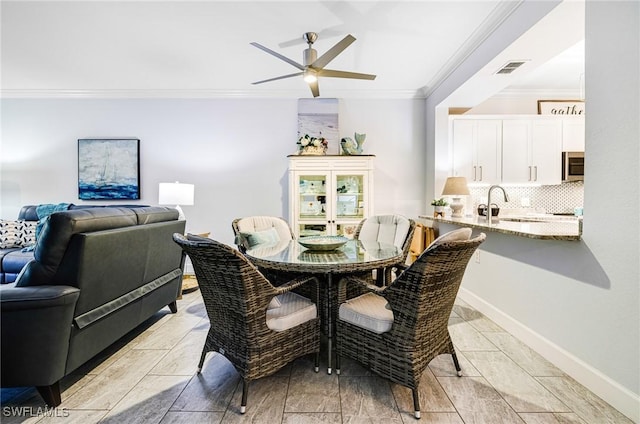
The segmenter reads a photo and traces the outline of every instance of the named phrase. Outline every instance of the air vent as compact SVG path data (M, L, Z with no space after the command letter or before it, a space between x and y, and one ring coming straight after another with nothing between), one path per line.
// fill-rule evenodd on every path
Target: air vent
M509 74L516 70L518 68L526 62L522 61L514 61L508 63L501 68L495 73L498 74Z

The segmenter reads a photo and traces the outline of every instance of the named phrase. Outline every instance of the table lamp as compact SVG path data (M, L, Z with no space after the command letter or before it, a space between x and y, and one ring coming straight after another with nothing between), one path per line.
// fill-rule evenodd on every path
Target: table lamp
M461 201L461 196L470 194L465 177L448 177L445 183L442 193L443 196L452 196L452 201L450 206L452 210L452 217L457 218L463 217L463 212L464 205Z
M194 205L194 184L184 184L176 181L175 183L159 183L159 196L158 203L162 205L176 205L175 207L179 213L179 220L185 220L186 218L180 205Z

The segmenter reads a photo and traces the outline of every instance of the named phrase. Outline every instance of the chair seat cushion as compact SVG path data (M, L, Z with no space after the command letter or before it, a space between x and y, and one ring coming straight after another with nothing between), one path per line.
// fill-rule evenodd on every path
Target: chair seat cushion
M286 292L275 297L279 306L275 308L276 302L271 302L266 314L267 319L266 323L267 327L275 331L283 331L294 327L317 317L317 309L315 304L305 297L292 292Z
M388 302L381 296L371 293L367 293L340 304L339 312L339 319L378 334L384 333L390 330L394 320L393 311L387 308Z

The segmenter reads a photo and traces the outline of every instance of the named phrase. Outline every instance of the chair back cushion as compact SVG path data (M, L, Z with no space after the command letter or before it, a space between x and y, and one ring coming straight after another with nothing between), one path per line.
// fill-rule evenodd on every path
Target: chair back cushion
M454 230L441 235L432 242L427 248L427 249L440 244L461 241L469 240L471 236L472 232L472 228L459 228L461 229Z
M260 244L292 240L293 238L292 232L287 222L282 218L270 216L252 216L234 220L232 225L236 238L235 244L246 248L250 248Z
M380 215L367 218L362 224L357 239L362 240L374 241L392 244L403 250L411 225L411 221L407 218L399 215Z

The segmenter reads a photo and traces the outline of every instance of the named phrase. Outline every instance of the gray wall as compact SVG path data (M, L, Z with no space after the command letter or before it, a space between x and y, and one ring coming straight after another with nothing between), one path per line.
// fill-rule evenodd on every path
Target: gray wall
M465 299L522 339L587 387L636 421L640 420L639 403L640 383L640 276L638 260L640 256L639 194L639 103L640 3L586 1L586 10L586 175L584 186L584 225L583 240L579 242L545 242L491 233L480 254L480 263L472 261L466 274L461 293ZM439 176L436 159L447 147L447 140L438 137L438 117L443 113L437 106L492 56L473 54L427 101L427 198L433 197ZM519 36L518 24L528 24L520 14L526 12L531 20L545 7L553 7L551 3L525 2L481 48L483 52L500 51Z
M158 183L177 181L195 184L195 206L184 206L188 232L210 232L213 237L229 244L233 243L231 220L237 217L260 214L288 217L287 155L296 152L297 130L297 99L6 99L1 100L0 218L15 219L21 205L59 202L88 203L77 200L77 138L135 137L141 139L141 201L128 203L156 204L158 200ZM355 131L366 133L365 153L376 155L374 208L376 213L394 212L416 217L425 210L424 183L415 177L424 170L424 101L409 99L361 100L341 100L340 131L341 136L352 136ZM330 153L338 153L338 146L330 146Z

